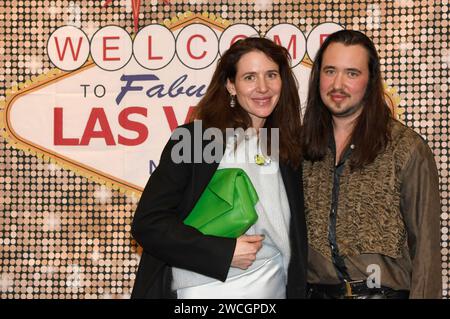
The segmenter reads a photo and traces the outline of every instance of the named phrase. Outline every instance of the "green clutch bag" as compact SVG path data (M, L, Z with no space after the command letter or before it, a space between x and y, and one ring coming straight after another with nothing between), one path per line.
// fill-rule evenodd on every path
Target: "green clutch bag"
M217 170L188 217L184 220L184 224L194 227L204 234L231 238L235 238L245 233L251 225L255 223L258 217L255 206L258 201L258 195L249 177L242 169L234 168L226 168Z

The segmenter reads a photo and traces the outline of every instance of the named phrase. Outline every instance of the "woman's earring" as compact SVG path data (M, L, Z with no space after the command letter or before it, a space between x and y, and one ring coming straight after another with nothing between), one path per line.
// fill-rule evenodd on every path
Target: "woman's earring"
M231 98L230 103L230 107L233 108L236 106L236 96L234 95L230 95Z

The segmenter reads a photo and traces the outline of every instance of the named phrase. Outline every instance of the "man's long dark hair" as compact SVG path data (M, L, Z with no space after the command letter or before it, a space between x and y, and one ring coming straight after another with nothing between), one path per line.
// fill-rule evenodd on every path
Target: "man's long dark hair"
M379 59L375 46L370 39L361 32L350 30L342 30L328 36L318 51L312 69L310 77L306 110L303 122L302 139L302 150L305 159L315 161L322 160L327 151L330 136L333 136L332 115L323 102L320 95L320 75L324 53L331 43L340 43L346 46L357 45L364 47L368 55L369 80L363 100L362 112L356 121L350 140L355 147L350 158L351 169L360 168L373 162L378 154L384 150L390 139L390 133L389 124L392 113L384 98L384 90L381 75Z
M234 83L237 72L237 64L243 55L250 52L258 51L263 53L277 64L282 82L282 86L279 100L273 112L266 120L264 126L266 128L279 128L280 137L279 142L279 158L295 167L300 166L301 156L301 148L299 144L301 125L301 111L297 83L290 66L290 56L287 50L268 39L264 38L249 37L236 42L226 51L220 59L205 95L199 102L193 114L192 119L201 120L204 127L217 127L224 131L227 128L241 128L246 129L252 126L251 118L236 100L236 107L230 107L230 95L226 88L227 79ZM270 144L270 135L267 136Z

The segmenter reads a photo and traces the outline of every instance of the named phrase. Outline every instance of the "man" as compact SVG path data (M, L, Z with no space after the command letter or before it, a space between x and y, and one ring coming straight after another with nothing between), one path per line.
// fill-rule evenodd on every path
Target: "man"
M432 152L420 136L394 119L385 101L378 56L375 47L369 38L357 31L343 30L329 36L318 51L311 73L307 105L305 113L302 144L305 160L303 169L309 245L308 295L312 298L441 298L440 209L437 171Z

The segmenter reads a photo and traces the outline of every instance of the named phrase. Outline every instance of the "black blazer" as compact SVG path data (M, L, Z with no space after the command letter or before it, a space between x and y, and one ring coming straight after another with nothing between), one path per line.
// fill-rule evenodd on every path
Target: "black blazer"
M131 298L177 298L171 290L172 272L171 266L187 269L222 281L226 279L233 255L236 242L235 239L203 235L194 228L185 225L181 222L191 211L217 169L219 162L207 163L202 161L198 163L174 163L171 158L172 149L178 141L171 138L162 152L160 162L148 181L140 200L132 224L132 235L142 247L143 251ZM291 248L291 258L288 273L287 298L305 298L306 282L307 248L306 226L305 222L301 170L295 170L288 166L280 163L280 170L285 186L291 212L290 234ZM194 138L190 140L192 150L196 148L202 150L210 141L195 141L202 144L200 148L194 145ZM194 137L194 124L190 123L179 127L189 130L190 136Z

